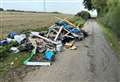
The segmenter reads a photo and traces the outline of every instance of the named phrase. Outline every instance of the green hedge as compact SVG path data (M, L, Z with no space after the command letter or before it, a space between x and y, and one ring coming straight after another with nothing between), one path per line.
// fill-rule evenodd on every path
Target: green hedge
M103 23L112 29L117 35L118 36L120 36L120 18L119 20L120 16L120 3L119 5L113 6L106 15L102 18L101 22Z

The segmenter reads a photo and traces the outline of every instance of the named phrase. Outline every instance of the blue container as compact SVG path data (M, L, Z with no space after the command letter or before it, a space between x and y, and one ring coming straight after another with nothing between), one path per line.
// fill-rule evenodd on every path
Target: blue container
M53 51L49 50L45 50L47 51L44 53L44 58L50 61L52 61L54 57L55 56Z
M14 36L18 34L15 32L11 32L10 34L9 32L8 38L14 39Z
M0 46L3 46L8 44L7 40L4 40L0 41Z
M72 33L76 33L76 34L80 33L80 30L79 30L75 28L74 27L71 31Z

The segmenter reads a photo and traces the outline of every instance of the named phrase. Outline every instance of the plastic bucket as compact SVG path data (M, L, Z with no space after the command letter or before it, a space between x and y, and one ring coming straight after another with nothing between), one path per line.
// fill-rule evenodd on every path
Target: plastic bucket
M54 59L54 55L55 56L53 51L49 50L48 49L45 53L45 57L44 55L45 59L46 59L50 61L52 61Z

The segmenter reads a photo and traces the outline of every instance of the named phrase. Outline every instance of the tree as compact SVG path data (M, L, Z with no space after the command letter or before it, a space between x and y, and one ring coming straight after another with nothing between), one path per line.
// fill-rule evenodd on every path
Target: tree
M0 11L4 11L4 9L2 8L0 8Z
M107 11L108 12L107 4L108 0L99 0L101 1L97 0L92 0L92 3L95 9L97 9L98 13L99 16L103 16L103 13L104 15Z
M91 10L94 8L91 0L84 0L83 3L86 9Z
M14 12L16 11L13 9L8 9L5 11Z
M87 8L89 10L93 9L91 8L97 9L98 15L100 18L101 16L101 22L107 26L113 30L111 31L114 31L119 37L120 35L120 19L119 21L120 15L120 0L85 0L83 1L85 8Z
M83 3L86 9L87 7L88 10L97 9L98 15L101 15L102 17L102 14L108 11L107 4L108 0L84 0Z

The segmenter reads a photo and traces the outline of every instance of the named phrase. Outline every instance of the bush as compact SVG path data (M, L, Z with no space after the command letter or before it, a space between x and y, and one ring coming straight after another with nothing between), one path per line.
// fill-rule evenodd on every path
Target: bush
M56 12L52 12L50 13L57 14L62 14L62 13L55 11Z
M75 16L79 16L86 20L90 19L91 17L89 12L85 11L80 11L82 12L78 12Z
M6 11L12 12L16 10L13 9L7 9Z
M69 19L69 21L79 27L82 27L84 25L85 21L84 19L83 19L79 16L74 16L73 18Z
M4 9L2 8L0 8L0 11L4 11Z
M5 11L14 12L25 12L25 11L12 9L8 9ZM29 12L28 10L27 12ZM30 12L32 12L31 10Z
M102 21L104 22L104 24L111 28L119 37L120 35L120 19L119 21L120 15L120 10L119 12L120 8L120 5L119 5L115 7L110 10L104 17Z

